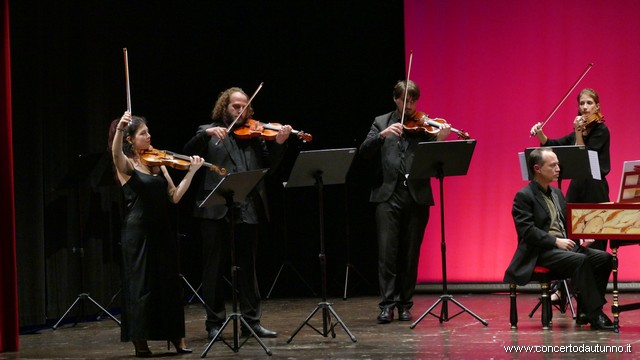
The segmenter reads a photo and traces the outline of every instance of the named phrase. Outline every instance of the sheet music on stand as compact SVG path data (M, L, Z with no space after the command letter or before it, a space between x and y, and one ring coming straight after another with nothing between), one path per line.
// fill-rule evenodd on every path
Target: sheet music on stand
M621 203L640 202L640 160L633 161L624 161L623 166L618 198L617 202Z

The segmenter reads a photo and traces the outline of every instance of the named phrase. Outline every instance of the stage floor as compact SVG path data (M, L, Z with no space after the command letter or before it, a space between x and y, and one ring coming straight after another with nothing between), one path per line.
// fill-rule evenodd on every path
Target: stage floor
M623 312L620 317L620 333L593 331L588 327L576 327L569 311L563 315L554 309L552 330L542 331L539 310L532 319L527 316L538 300L535 294L519 294L519 322L517 330L511 330L509 323L509 294L477 294L467 295L453 294L454 299L489 323L487 327L466 312L455 315L461 311L455 303L448 301L449 320L441 323L437 317L428 315L411 330L411 322L396 321L382 325L375 322L378 311L376 297L355 297L347 299L329 299L333 308L357 340L353 342L343 328L337 325L334 339L331 335L324 337L306 325L293 338L291 342L286 342L317 306L319 299L310 298L296 299L272 299L264 301L263 325L280 333L276 339L262 339L271 352L274 359L453 359L524 358L530 359L565 358L588 358L615 359L640 358L640 311ZM21 335L19 353L0 353L0 358L21 359L65 358L70 359L116 359L133 357L134 351L132 344L119 342L120 328L113 320L107 318L100 321L60 325L57 330L43 329L36 333ZM205 314L202 305L192 304L185 307L188 346L194 350L193 354L179 356L167 350L166 343L149 342L154 357L199 358L208 343L204 326ZM252 337L236 353L223 343L215 342L205 357L217 359L246 359L269 358L266 352ZM440 298L437 294L418 294L413 309L414 321ZM547 346L545 353L507 353L506 346ZM622 293L620 299L621 305L640 301L640 293ZM322 332L322 311L318 311L309 321ZM232 344L233 326L228 326L223 335ZM609 293L605 312L611 316L610 307L612 299ZM560 353L563 346L572 346L573 352ZM596 347L615 346L615 350L603 351ZM440 316L440 304L432 310L436 315ZM599 354L584 354L587 350L603 352Z

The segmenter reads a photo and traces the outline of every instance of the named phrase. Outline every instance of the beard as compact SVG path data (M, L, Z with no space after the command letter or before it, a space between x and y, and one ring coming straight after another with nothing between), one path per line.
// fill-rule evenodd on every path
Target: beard
M226 125L226 126L230 126L236 118L237 117L228 112L225 112L223 116L223 120ZM247 118L246 114L243 114L237 121L235 125L242 125L246 122L246 118Z

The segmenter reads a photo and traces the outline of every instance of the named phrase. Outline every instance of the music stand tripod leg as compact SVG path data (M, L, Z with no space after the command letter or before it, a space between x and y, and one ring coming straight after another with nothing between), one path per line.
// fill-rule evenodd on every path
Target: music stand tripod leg
M350 331L346 326L345 324L335 311L331 305L332 304L328 304L328 309L335 318L337 323L333 325L332 328L336 326L334 325L340 324L340 325L345 331L349 336L353 342L357 342L356 338ZM335 337L335 332L333 336Z
M272 292L283 269L285 265L285 263L283 262L280 267L278 272L275 278L267 295L266 298L269 299Z
M304 326L308 324L309 320L313 317L320 308L319 304L307 317L292 334L287 341L287 343L290 343L297 334Z
M120 293L122 292L122 288L121 288L111 297L110 302L104 307L108 309L115 301L115 300ZM101 320L103 314L101 312L96 318L96 320Z
M79 295L74 302L72 304L66 311L62 316L51 329L56 330L58 326L66 316L76 304L80 301L81 297Z
M108 316L120 326L121 324L120 320L119 320L116 318L108 311L103 307L88 294L85 294L86 299L90 300L93 304L99 308L100 308L101 311Z
M456 300L452 297L449 300L453 302L455 304L461 309L465 312L469 314L480 322L484 325L487 326L488 324L488 322L481 318L476 314L472 311Z
M429 308L413 323L410 326L411 329L415 328L415 327L418 323L422 321L422 320L426 315L430 314L433 309L441 302L442 302L442 297L441 297Z
M313 295L313 296L317 296L316 292L313 289L291 262L291 261L287 260L282 263L280 268L276 276L266 297L268 299L270 298L271 294L274 289L277 282L281 274L281 273L285 266L289 267L298 277L301 281L310 291Z
M195 290L192 286L182 274L178 275L181 277L194 294L191 299L193 299L193 297L197 297L199 301L203 304L203 306L211 312L213 313L213 311L211 309L202 298L198 293L196 288ZM202 286L202 284L199 285Z
M346 264L345 279L344 291L343 296L343 300L347 300L347 293L349 274L350 274L349 269L353 269L358 276L370 287L371 287L371 283L367 280L365 276L360 272L356 266L349 262L349 263Z

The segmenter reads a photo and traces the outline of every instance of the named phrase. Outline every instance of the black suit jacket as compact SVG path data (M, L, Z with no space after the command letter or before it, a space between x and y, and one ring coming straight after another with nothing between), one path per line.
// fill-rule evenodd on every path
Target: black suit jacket
M517 193L513 201L512 213L518 237L518 246L512 260L505 273L504 282L525 285L530 281L538 256L541 251L554 249L556 238L548 233L551 223L551 214L543 197L545 196L537 183L532 181ZM561 191L557 188L550 186L553 200L559 210L560 218L566 230L566 201Z
M220 123L200 125L195 135L184 147L185 155L201 155L205 160L219 167L225 168L229 173L238 173L240 164L246 159L247 169L242 171L248 171L269 168L272 173L282 158L286 148L285 144L281 145L274 141L266 141L258 137L247 140L237 140L231 135L216 145L218 138L206 135L206 129L215 126L226 127ZM260 182L247 198L247 202L244 206L249 206L260 216L268 216L268 207L264 182ZM198 201L202 201L215 187L221 180L222 176L213 171L207 171L201 183L197 197ZM211 219L222 219L226 214L228 209L226 205L215 205L210 207L196 208L193 213L197 217ZM233 142L247 142L249 146L243 147L243 151L234 150Z
M370 202L383 202L389 199L394 191L398 180L401 176L400 167L402 153L399 144L399 138L395 136L381 137L380 132L392 124L400 121L400 114L396 111L376 117L366 138L359 148L359 154L373 162L375 167L375 178L370 197ZM421 205L434 205L430 181L430 179L408 180L407 185L414 202ZM405 135L407 140L407 148L404 153L406 168L410 170L416 149L419 142L436 141L436 136L425 132L420 134Z

